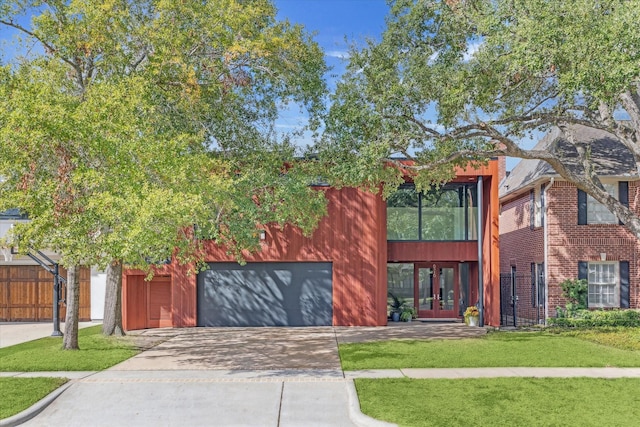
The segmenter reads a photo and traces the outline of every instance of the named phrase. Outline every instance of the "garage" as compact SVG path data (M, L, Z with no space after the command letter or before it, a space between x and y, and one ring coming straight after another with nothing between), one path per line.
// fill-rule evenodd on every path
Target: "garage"
M331 326L333 314L332 301L332 263L278 262L262 262L243 265L235 263L208 263L209 268L197 275L197 326Z
M51 321L53 316L53 276L42 267L31 265L0 265L0 321L15 321L30 322ZM89 268L80 268L80 282L79 321L89 321L91 316L91 287L90 282L91 274ZM63 320L66 313L66 306L61 303L60 316ZM61 273L66 277L66 272L61 268ZM64 290L62 295L64 299Z

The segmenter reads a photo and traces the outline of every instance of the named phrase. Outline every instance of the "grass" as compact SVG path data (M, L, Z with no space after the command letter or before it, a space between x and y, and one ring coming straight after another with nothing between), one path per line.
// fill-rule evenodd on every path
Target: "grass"
M455 340L402 340L346 344L342 344L339 348L343 369L347 370L370 369L435 368L481 367L640 367L640 331L637 327L626 330L599 330L559 332L500 332L488 334L484 337Z
M74 371L99 371L110 367L139 353L138 349L126 339L111 337L106 337L101 334L101 325L79 329L79 344L80 350L74 351L62 350L62 339L58 337L48 337L0 349L0 372ZM0 399L0 419L14 415L29 407L66 382L65 378L23 378L5 377L0 379L0 390L2 390L2 399Z
M97 371L105 369L131 357L140 352L130 342L123 339L103 336L100 331L101 325L90 327L79 330L79 344L80 350L74 351L62 350L62 339L58 337L48 337L0 349L0 372L68 371Z
M20 412L29 407L68 381L64 378L10 378L0 377L0 390L2 390L2 399L0 399L0 419L6 418Z
M481 379L447 379L425 380L395 379L357 379L356 385L362 411L367 415L404 426L418 427L425 426L564 426L572 425L589 426L636 426L640 417L640 379L554 378L485 378Z

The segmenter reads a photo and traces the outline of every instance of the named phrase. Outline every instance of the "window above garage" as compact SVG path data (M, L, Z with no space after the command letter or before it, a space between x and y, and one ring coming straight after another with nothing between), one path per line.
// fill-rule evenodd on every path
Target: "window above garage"
M387 240L392 241L461 241L477 239L477 199L476 184L461 184L451 183L438 188L433 187L427 191L417 192L413 185L406 185L401 187L387 199Z

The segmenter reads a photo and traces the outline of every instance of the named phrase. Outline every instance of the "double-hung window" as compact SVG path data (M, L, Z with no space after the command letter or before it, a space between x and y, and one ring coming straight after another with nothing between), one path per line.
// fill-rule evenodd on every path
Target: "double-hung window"
M591 196L587 194L587 224L617 224L618 220L615 214L614 214L604 205L597 201ZM618 187L617 183L603 183L605 190L614 198L618 199Z
M588 262L588 274L587 278L588 284L588 304L590 308L611 307L620 307L620 286L619 264L616 262Z

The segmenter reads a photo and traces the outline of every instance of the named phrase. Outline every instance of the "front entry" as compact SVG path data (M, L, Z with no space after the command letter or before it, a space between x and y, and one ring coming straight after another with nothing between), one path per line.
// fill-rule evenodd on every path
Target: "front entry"
M459 314L459 297L458 268L456 263L435 263L431 264L421 263L416 263L414 270L414 299L419 318L457 318Z

